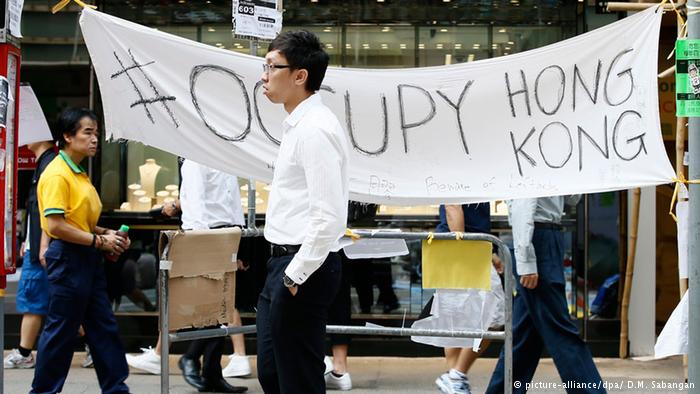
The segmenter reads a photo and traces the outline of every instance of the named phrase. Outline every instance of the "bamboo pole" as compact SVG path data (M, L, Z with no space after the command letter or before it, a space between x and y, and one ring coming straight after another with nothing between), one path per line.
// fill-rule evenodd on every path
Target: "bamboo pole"
M661 3L639 3L617 2L607 2L607 11L610 12L642 11L648 8L657 6ZM672 11L674 6L670 4L663 4L664 11ZM684 5L685 1L681 0L675 5L678 7Z
M629 306L635 260L639 219L640 204L641 188L635 188L632 192L632 199L631 224L628 248L628 254L626 268L622 303L621 310L621 328L620 337L619 358L628 358L628 338L629 326L628 322Z

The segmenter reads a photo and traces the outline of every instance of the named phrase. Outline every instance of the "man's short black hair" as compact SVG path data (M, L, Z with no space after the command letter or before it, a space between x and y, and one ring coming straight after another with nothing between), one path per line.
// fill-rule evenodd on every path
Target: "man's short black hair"
M305 89L310 92L315 92L320 89L328 64L329 58L317 36L310 32L305 30L299 31L288 31L280 34L271 42L268 48L268 52L277 50L286 58L292 69L306 69L308 73Z
M74 136L80 127L80 122L85 116L97 123L97 116L93 111L86 108L73 108L71 107L64 110L60 115L52 134L54 139L58 144L59 149L64 149L66 142L64 136L65 133L70 136Z

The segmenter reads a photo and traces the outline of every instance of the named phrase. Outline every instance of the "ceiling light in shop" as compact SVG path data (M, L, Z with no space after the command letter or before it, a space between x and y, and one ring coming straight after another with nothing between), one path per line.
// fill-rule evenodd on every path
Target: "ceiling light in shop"
M385 1L383 0L377 0L378 3L382 3Z
M402 43L401 45L400 43L400 49L407 49L407 45Z
M381 49L388 49L388 44L383 43L382 45L381 43Z
M310 0L311 3L316 3L319 1L317 0Z
M505 33L508 31L504 28L500 29L499 28L498 33Z
M348 49L352 49L351 44L347 43L346 42L345 48Z
M476 49L480 49L480 44L476 43L474 45L473 43L473 48Z
M448 29L444 28L440 29L440 32L448 32Z
M331 32L332 30L332 28L330 27L325 27L323 30L323 32Z
M514 42L512 41L508 41L507 44L512 45L514 45Z
M214 32L216 31L215 28L211 27L210 27L206 30L209 32Z
M511 50L511 47L504 47L504 50Z
M215 45L220 47L224 45L223 44L219 42L220 43L216 43Z
M467 62L470 62L474 61L475 57L475 55L473 54L469 54L467 58Z
M497 49L498 48L498 44L492 44L492 49Z
M443 49L443 45L442 43L438 43L437 45L436 43L436 49Z
M363 43L362 45L363 49L370 49L370 45L367 43Z
M211 2L212 1L208 0L206 2L206 4L211 4Z
M458 43L454 44L454 49L462 49L462 45L461 43Z
M425 44L421 43L419 45L418 43L418 48L421 49L425 49Z
M183 4L187 1L184 0L179 0L178 3Z
M333 45L331 44L326 44L326 48L329 49L334 49Z
M448 3L452 0L443 0L443 2Z
M381 32L389 32L392 30L388 27L383 27L381 30Z

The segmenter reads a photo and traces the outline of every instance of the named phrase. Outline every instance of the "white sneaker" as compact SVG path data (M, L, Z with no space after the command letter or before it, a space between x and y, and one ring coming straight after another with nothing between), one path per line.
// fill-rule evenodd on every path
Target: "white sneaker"
M330 357L329 356L325 356L324 358L325 370L324 375L328 375L334 368L333 363Z
M35 367L35 361L32 354L26 357L22 356L18 349L13 349L9 355L4 359L4 369L29 369Z
M468 378L465 376L461 377L454 375L450 375L449 373L445 373L438 377L435 382L438 387L442 393L447 394L471 394L470 386Z
M230 360L228 364L222 371L223 377L242 377L251 375L251 368L249 360L247 356L234 353L234 354L228 356Z
M325 376L326 389L335 390L347 391L352 389L352 383L351 379L350 374L346 372L338 378L334 373L327 373Z
M133 355L127 354L126 358L128 365L134 368L148 372L155 375L160 375L161 371L161 357L157 354L153 348L149 347L150 348L141 348L143 353L140 355Z
M91 355L91 351L88 345L86 344L85 343L85 348L86 354L85 358L81 364L82 368L89 368L93 367L93 360Z

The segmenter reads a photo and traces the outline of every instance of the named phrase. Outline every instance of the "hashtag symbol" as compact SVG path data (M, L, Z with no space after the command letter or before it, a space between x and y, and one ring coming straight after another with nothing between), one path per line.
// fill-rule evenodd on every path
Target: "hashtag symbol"
M175 118L173 113L167 102L176 100L175 96L163 96L148 75L144 72L143 68L156 62L152 61L139 65L129 48L128 52L133 64L129 66L125 66L123 61L119 57L115 51L113 53L122 70L111 75L112 80L122 75L126 75L133 87L139 99L130 105L131 108L142 105L149 120L154 124L156 124L148 105L157 103L161 103L173 122L176 128L180 126ZM153 92L154 97L146 98L130 73L133 70L138 70L143 77L148 83Z

